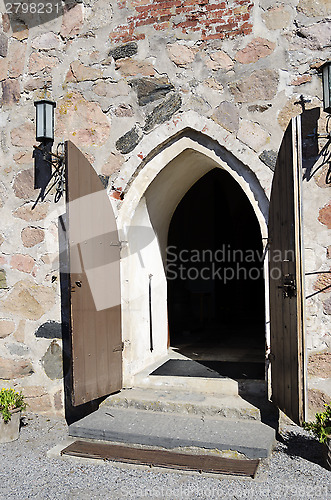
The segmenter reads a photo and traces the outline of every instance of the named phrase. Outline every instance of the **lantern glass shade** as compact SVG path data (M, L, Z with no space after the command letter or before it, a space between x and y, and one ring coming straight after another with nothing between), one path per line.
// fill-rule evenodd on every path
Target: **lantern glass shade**
M36 110L36 139L39 141L54 140L54 109L57 104L49 100L41 100L34 103Z
M331 61L326 63L322 66L323 93L323 108L325 112L330 113L331 113Z

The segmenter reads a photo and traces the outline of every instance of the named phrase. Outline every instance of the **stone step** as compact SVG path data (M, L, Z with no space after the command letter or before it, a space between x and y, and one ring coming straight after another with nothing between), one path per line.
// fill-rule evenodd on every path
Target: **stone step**
M247 380L241 379L243 380L238 380L238 389L239 395L254 395L258 397L263 397L267 398L267 384L265 380L245 379Z
M209 394L215 394L215 393L234 396L238 395L239 385L237 381L226 377L222 378L185 377L179 376L161 376L145 374L140 374L135 376L134 382L134 386L139 388L162 389L190 391L200 391Z
M154 389L132 388L134 389L125 389L118 393L110 396L101 404L110 408L129 408L169 413L177 413L186 415L211 416L217 418L225 418L255 420L261 420L260 409L239 396L196 393L198 392L161 389L158 390Z
M97 411L70 425L69 430L69 435L75 437L108 441L119 443L126 443L171 449L193 449L218 450L222 451L229 450L243 454L249 458L264 458L269 456L275 441L275 431L270 427L258 421L222 419L207 416L185 415L129 408L121 408L101 406Z
M133 386L137 388L156 390L182 391L186 391L207 394L221 394L224 396L236 396L243 394L250 394L259 397L267 396L267 388L265 380L245 379L235 379L225 376L221 376L215 371L200 365L179 353L169 349L168 354L164 357L135 375L134 378ZM168 361L175 360L191 361L187 368L191 370L190 377L186 372L184 377L179 374L164 375L152 374ZM194 373L197 369L201 372L198 376Z

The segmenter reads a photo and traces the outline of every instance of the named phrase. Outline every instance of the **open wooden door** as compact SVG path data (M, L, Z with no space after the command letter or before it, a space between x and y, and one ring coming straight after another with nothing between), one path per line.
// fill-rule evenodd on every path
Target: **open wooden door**
M70 326L72 339L72 404L76 406L122 389L122 358L120 276L120 247L115 219L108 195L97 174L86 158L72 142L66 142L66 192L67 212L66 217L67 225L66 230L69 249L69 269L70 305L71 311Z
M296 423L301 424L305 420L306 406L306 371L305 354L304 291L303 256L301 202L301 181L302 177L301 158L301 115L292 119L284 135L277 159L272 188L269 215L269 240L270 262L269 276L270 288L271 371L272 391L272 400L280 409Z

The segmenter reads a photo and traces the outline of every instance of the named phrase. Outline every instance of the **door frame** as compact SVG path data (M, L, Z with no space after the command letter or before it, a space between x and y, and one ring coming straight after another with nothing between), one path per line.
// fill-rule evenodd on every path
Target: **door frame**
M264 249L268 240L268 211L269 203L266 193L271 186L272 174L253 152L246 151L250 161L243 162L213 139L202 134L191 133L186 128L182 135L163 147L158 149L131 180L125 190L125 195L118 212L117 222L122 241L126 242L121 254L122 298L122 324L123 340L126 346L123 355L123 383L125 388L133 385L136 373L166 356L168 332L166 313L166 298L163 298L165 307L154 315L163 318L162 333L164 337L160 342L156 341L153 352L149 351L147 337L144 350L137 355L137 343L144 343L140 333L142 325L148 331L148 321L140 325L130 317L130 309L127 305L132 299L132 288L135 282L142 282L136 274L134 280L129 261L134 258L130 250L132 243L129 229L132 223L138 225L146 221L155 238L155 246L154 251L158 251L162 259L162 251L166 244L168 227L173 212L181 198L203 173L196 171L194 175L187 176L182 190L174 188L175 194L171 199L172 190L165 186L165 178L176 186L176 178L183 169L183 155L190 155L197 165L202 156L209 169L217 167L225 169L239 184L246 194L255 212L260 228ZM264 264L265 291L266 343L270 348L269 315L269 304L268 259L266 258ZM170 199L171 206L166 217L158 218L154 200L157 200L157 206ZM147 311L148 294L146 285L140 308ZM140 250L147 255L151 248ZM135 221L134 216L140 212L141 217ZM255 165L255 173L251 167ZM261 168L265 174L261 176ZM157 211L163 214L163 209ZM259 177L263 177L261 183ZM136 264L140 262L136 259Z

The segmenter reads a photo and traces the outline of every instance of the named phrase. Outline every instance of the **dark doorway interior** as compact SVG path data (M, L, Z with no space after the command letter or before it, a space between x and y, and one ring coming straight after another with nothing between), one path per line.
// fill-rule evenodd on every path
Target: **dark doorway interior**
M225 171L219 168L215 168L198 181L187 193L179 204L172 218L169 230L167 262L168 288L168 304L170 344L184 354L196 360L243 361L264 362L265 346L265 311L262 238L258 222L250 202L238 183Z

